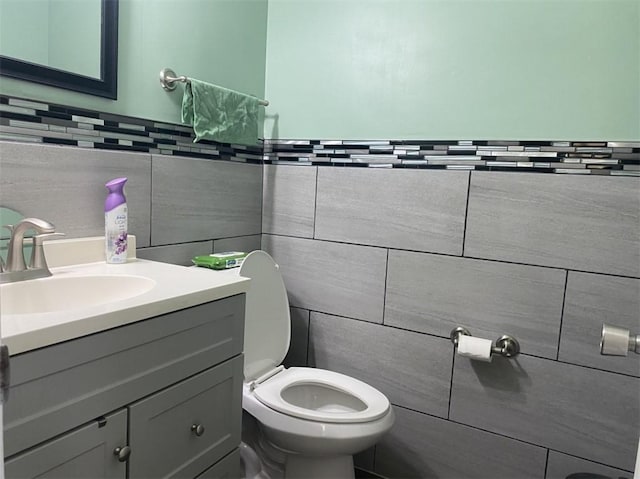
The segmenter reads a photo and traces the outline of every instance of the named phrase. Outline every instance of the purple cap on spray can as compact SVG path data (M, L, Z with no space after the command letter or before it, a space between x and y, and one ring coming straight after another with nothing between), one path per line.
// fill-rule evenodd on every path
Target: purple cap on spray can
M126 198L125 198L123 189L127 179L126 177L113 179L105 184L105 185L109 192L106 198L105 203L105 212L111 211L111 210L120 205L126 203Z

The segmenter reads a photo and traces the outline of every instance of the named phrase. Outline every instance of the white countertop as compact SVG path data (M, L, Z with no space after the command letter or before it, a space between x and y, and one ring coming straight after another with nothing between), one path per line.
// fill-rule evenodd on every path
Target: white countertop
M90 275L129 275L146 277L155 281L155 286L143 294L115 302L55 312L24 314L3 314L1 318L2 342L8 346L11 355L54 344L193 306L246 292L251 280L239 276L237 269L218 272L210 269L179 266L133 258L124 264L107 264L103 261L51 268L54 277L64 277Z

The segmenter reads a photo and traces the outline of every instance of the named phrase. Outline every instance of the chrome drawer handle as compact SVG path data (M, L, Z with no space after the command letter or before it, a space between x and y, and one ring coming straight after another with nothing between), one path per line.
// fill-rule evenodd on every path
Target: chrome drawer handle
M203 435L205 431L205 429L203 425L199 424L193 424L191 427L191 431L194 432L195 435L199 437Z
M119 462L125 462L130 458L131 452L131 448L128 446L124 446L122 447L118 447L114 449L113 454L118 457L117 458Z

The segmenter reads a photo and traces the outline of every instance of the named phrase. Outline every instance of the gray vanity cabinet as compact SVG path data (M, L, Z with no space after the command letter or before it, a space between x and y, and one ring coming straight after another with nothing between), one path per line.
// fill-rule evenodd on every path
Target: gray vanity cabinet
M113 414L90 423L71 432L9 459L5 464L5 474L7 478L33 478L37 477L75 479L99 478L120 479L125 478L126 470L126 463L117 461L113 454L114 450L127 444L127 410L121 410Z
M242 357L237 357L134 404L129 407L130 429L129 444L133 452L129 464L131 478L188 477L193 478L220 459L240 443L240 430L237 418L241 416L242 368Z
M240 294L17 355L11 357L12 374L9 401L4 405L5 419L4 430L6 479L39 477L80 478L151 478L170 477L193 478L237 477L239 472L237 448L240 443L244 316L244 295ZM130 448L130 456L117 458L114 449L126 446Z

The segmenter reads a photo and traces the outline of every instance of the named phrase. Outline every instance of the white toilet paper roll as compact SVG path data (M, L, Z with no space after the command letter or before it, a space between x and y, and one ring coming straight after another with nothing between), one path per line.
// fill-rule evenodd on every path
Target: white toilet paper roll
M491 353L491 349L493 345L491 340L464 335L460 335L458 338L458 343L457 352L462 356L468 357L472 359L488 362L491 362L492 358Z

